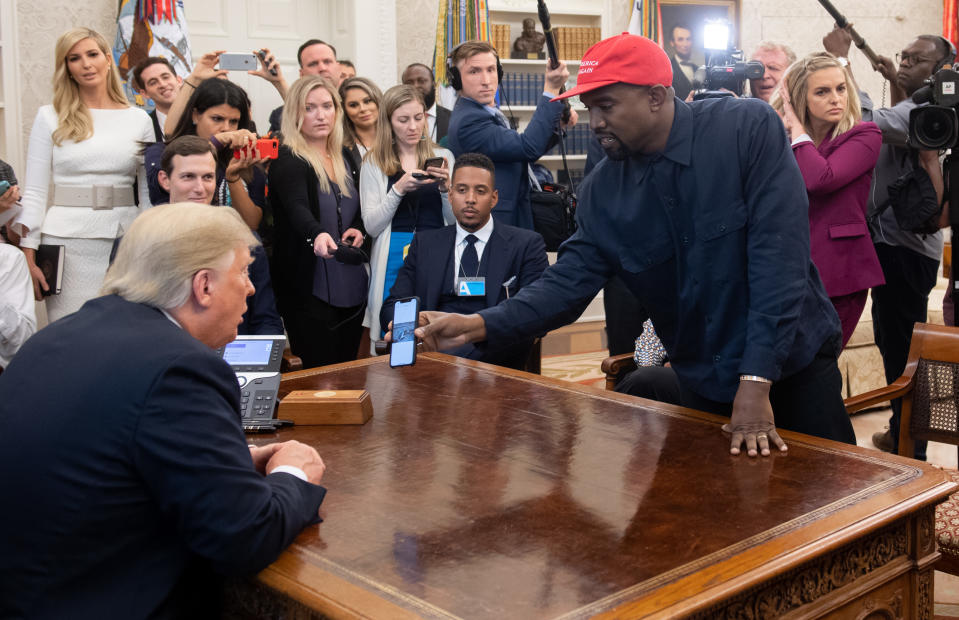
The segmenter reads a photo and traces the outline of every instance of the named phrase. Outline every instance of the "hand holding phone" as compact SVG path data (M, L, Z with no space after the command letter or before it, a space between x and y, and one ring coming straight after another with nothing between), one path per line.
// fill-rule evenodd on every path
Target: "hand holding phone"
M278 156L278 140L274 138L258 138L256 144L257 159L276 159ZM237 159L241 157L243 149L234 149L233 157Z
M273 67L268 67L267 60L267 49L261 49L256 52L256 54L262 62L264 67L268 70L269 74L275 77L279 74L275 66Z
M419 306L419 297L411 297L396 301L393 308L392 333L392 342L390 354L390 367L414 365L416 357L416 344L414 331L418 324Z

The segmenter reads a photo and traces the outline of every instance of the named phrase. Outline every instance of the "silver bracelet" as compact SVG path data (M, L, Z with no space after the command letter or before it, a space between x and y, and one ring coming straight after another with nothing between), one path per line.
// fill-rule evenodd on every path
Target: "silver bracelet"
M745 375L740 375L739 380L742 381L750 381L768 384L772 384L773 382L767 378L756 375Z

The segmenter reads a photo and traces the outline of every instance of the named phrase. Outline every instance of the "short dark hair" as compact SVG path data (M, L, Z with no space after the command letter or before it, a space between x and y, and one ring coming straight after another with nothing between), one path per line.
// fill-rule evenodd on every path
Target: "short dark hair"
M415 62L408 65L402 72L401 76L405 74L409 69L416 67L420 67L425 69L429 73L431 80L435 82L435 75L430 67L422 63Z
M324 45L328 47L332 50L335 58L337 53L335 47L330 44L318 39L310 39L304 43L298 48L297 55L298 64L302 69L302 52L308 47L315 45L320 44Z
M349 60L345 59L341 60L338 60L338 63L342 66L347 66L356 69L356 68L353 62ZM335 50L334 53L335 55Z
M463 167L471 167L480 168L486 170L490 173L491 183L495 189L495 166L492 160L484 154L475 152L467 152L456 157L450 179L452 180L458 170Z
M947 41L943 36L924 34L918 36L917 39L931 41L936 47L937 52L939 55L938 64L952 63L955 59L950 56L952 51Z
M680 28L684 29L692 33L692 29L687 23L683 22L679 22L674 24L670 30L670 40L671 42L674 38L675 29Z
M215 165L217 156L216 150L210 141L199 137L195 135L185 135L177 138L168 143L164 149L161 159L160 168L169 176L173 171L173 158L176 156L183 156L183 157L208 153L213 155Z
M156 64L164 64L171 72L175 76L177 75L174 67L167 58L156 56L152 56L146 58L133 69L133 81L135 86L139 89L144 90L145 86L142 81L141 76L142 72L147 68Z

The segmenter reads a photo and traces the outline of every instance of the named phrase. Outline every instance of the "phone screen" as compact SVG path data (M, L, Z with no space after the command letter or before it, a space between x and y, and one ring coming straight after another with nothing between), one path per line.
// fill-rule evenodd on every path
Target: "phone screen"
M424 169L432 167L442 168L445 161L444 157L437 157L433 158L428 158L424 163Z
M393 367L410 365L414 364L416 347L414 331L417 325L419 299L415 297L397 301L394 305L393 314L392 343L390 357L390 365Z

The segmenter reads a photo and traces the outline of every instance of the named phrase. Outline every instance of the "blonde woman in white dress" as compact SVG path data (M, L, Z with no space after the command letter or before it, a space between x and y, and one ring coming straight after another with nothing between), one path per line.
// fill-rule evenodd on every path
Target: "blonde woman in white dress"
M123 94L108 43L99 33L87 28L73 28L59 37L56 47L53 104L39 108L30 136L22 202L23 210L14 224L15 231L22 235L21 244L33 279L35 296L39 301L49 286L36 263L35 252L40 243L63 245L66 250L61 294L47 297L47 312L51 322L75 311L87 300L96 296L105 274L114 240L122 234L140 211L150 206L139 143L153 141L152 122L143 110L130 106ZM134 183L138 179L139 208L134 194Z

